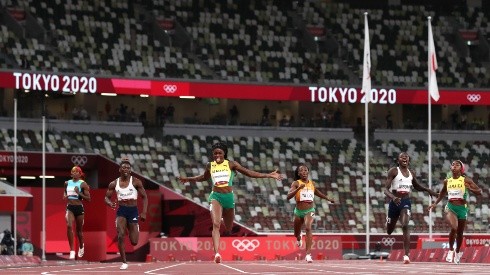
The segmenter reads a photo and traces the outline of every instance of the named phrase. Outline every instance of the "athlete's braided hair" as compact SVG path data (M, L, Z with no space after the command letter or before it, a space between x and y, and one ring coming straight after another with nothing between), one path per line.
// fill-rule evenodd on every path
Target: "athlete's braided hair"
M214 151L215 149L219 149L223 150L224 154L224 158L227 159L227 157L228 149L226 144L220 141L212 145L212 150Z
M299 168L302 166L306 167L308 170L309 172L309 168L305 165L307 164L301 163L296 167L294 174L294 180L296 181L300 179L301 177L299 175Z

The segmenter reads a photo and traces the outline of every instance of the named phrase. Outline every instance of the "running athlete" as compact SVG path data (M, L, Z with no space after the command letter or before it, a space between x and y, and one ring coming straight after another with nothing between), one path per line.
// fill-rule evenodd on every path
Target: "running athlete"
M83 227L84 221L84 209L82 199L89 202L91 200L90 193L90 186L83 180L84 174L81 168L75 165L71 170L71 175L72 179L65 181L64 186L65 186L63 199L67 201L66 213L65 217L67 226L67 235L70 248L70 252L69 259L75 259L73 224L75 220L78 242L79 246L78 255L79 258L83 257L84 253Z
M294 180L287 195L287 199L289 200L295 196L296 206L294 210L294 235L296 238L298 247L302 247L302 238L301 229L303 224L305 225L306 239L306 255L305 259L308 263L312 263L313 261L311 254L312 238L312 232L311 228L315 212L314 203L313 203L315 195L328 201L334 204L334 200L329 198L315 187L315 182L314 182L308 178L309 170L305 164L299 164L294 173Z
M462 244L464 229L466 225L468 209L467 203L469 194L468 189L477 195L481 195L482 191L471 178L464 176L464 166L461 160L454 160L451 165L452 177L444 180L442 189L437 199L428 209L430 211L435 208L438 203L447 195L448 197L448 201L445 207L446 219L451 228L449 235L449 250L446 257L446 262L453 262L459 265L462 254L460 250ZM456 253L454 253L454 243L456 239Z
M387 231L388 235L391 235L395 228L397 222L399 219L402 226L403 236L403 243L405 254L402 261L406 264L410 263L409 253L410 251L410 234L408 225L411 214L411 203L410 194L413 187L418 191L428 192L432 196L436 196L439 194L419 184L414 171L409 169L410 159L409 155L405 152L401 152L398 157L398 166L389 169L387 178L386 180L384 193L390 200L387 219Z
M195 183L193 182L212 180L213 188L209 197L211 217L213 225L212 236L215 255L214 259L215 263L220 263L222 258L219 252L220 229L221 221L223 220L226 231L230 231L232 227L234 218L234 208L235 206L233 188L233 181L237 171L251 178L273 178L277 180L282 180L282 176L276 171L267 174L254 171L241 166L238 162L226 159L228 150L226 144L219 142L212 145L212 154L214 161L208 163L203 175L188 177L179 177L178 180L182 183L188 182Z
M128 231L130 241L133 246L138 245L139 235L139 229L138 220L145 221L147 212L148 201L145 189L141 181L131 175L131 165L128 158L122 158L119 169L120 177L110 183L105 198L105 203L113 209L118 205L116 217L116 225L118 237L118 247L122 261L121 270L127 269L128 265L126 259L124 238L126 234L126 231ZM137 205L138 194L143 198L143 210L139 216ZM114 190L117 195L117 202L111 200Z

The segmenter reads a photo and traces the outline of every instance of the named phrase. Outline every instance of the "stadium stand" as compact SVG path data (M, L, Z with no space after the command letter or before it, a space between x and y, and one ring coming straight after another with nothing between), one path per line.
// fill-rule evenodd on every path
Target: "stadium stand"
M320 1L306 1L302 10L302 18L308 22L317 22L328 27L333 36L338 37L341 46L343 59L359 76L362 69L363 36L362 31L364 25L362 16L365 11L369 12L372 39L371 48L372 65L376 72L372 79L379 84L412 87L424 86L427 78L427 58L421 58L420 53L427 52L427 22L426 17L431 15L433 19L435 39L437 43L439 68L438 85L445 87L467 87L474 88L488 85L488 79L485 75L486 68L469 55L469 46L456 44L452 36L456 29L481 29L485 34L486 19L483 19L483 13L470 9L468 13L471 22L465 22L466 16L461 15L460 11L456 9L450 13L434 16L435 12L430 6L414 5L386 6L382 8L353 8L349 4ZM459 24L452 24L453 20L458 20Z
M289 1L236 2L224 0L215 1L211 4L205 1L85 1L69 2L55 1L57 5L48 5L43 1L21 0L0 2L10 23L3 22L1 42L6 49L5 61L0 66L7 68L20 66L23 56L28 60L30 69L41 69L49 71L72 71L109 75L238 81L305 83L317 83L340 86L359 82L363 41L361 16L366 11L370 12L372 43L371 53L375 74L372 79L376 84L415 87L425 86L427 64L425 56L420 54L427 52L426 16L433 15L434 29L439 57L439 87L477 88L488 86L490 81L486 74L489 69L489 54L471 54L482 51L483 44L475 49L464 43L469 39L462 30L467 30L478 39L488 33L489 23L484 11L476 8L454 9L436 14L437 7L429 5L390 5L374 7L348 4L337 1L299 1L304 5L296 7ZM327 32L324 36L319 37L309 32L309 26L317 26ZM16 21L10 10L21 10L29 20Z
M317 201L317 217L314 224L315 230L319 232L365 232L364 219L366 214L364 176L364 145L353 139L282 138L278 137L261 138L253 137L223 137L231 147L229 157L252 169L263 171L278 169L291 180L295 165L290 160L311 165L311 178L317 182L319 188L339 203L329 204L325 201ZM101 154L117 161L122 156L127 156L133 161L134 170L181 194L191 200L208 208L209 182L182 185L175 178L180 175L192 175L202 173L205 165L209 160L208 153L209 145L221 138L216 136L166 136L160 140L148 136L116 133L49 132L47 149L51 152L58 152L79 150ZM291 214L295 203L286 201L286 195L290 185L289 181L278 182L264 179L254 180L239 176L235 182L236 204L235 220L260 232L283 231L292 228ZM489 209L483 202L489 198L488 184L490 179L488 164L490 145L487 141L478 142L434 141L433 188L438 190L449 169L451 158L461 158L469 167L467 175L475 179L484 190L483 197L470 196L470 218L467 225L470 232L486 232L488 225ZM386 173L399 151L407 151L412 157L412 166L421 182L427 186L426 142L422 140L386 141L376 140L370 152L373 156L370 163L370 221L372 233L384 232L387 204L383 192ZM414 191L412 198L412 220L410 224L415 232L426 232L431 221L437 233L449 230L440 211L436 211L430 222L426 207L428 198ZM38 131L22 130L19 136L20 150L40 150L41 136ZM8 143L2 143L0 150L10 150L8 142L13 138L12 130L1 130L0 135Z

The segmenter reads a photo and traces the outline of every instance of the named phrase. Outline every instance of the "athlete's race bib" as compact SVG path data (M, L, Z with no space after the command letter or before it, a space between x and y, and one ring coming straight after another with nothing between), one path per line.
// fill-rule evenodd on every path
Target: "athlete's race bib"
M313 201L314 197L314 190L304 189L300 191L300 201L309 202Z

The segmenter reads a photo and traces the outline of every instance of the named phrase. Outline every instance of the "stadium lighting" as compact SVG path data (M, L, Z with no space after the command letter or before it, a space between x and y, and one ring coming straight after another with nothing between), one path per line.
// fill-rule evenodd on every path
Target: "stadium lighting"
M39 178L53 179L56 177L54 176L48 175L44 176L40 175L42 176L39 176Z
M179 98L184 99L195 99L195 96L179 96Z
M36 179L36 177L34 176L22 176L19 178L24 179Z
M146 98L150 96L147 94L140 94L140 97Z
M117 94L115 93L101 93L102 96L117 96Z
M3 180L4 181L8 179L4 177L0 177L0 180Z

